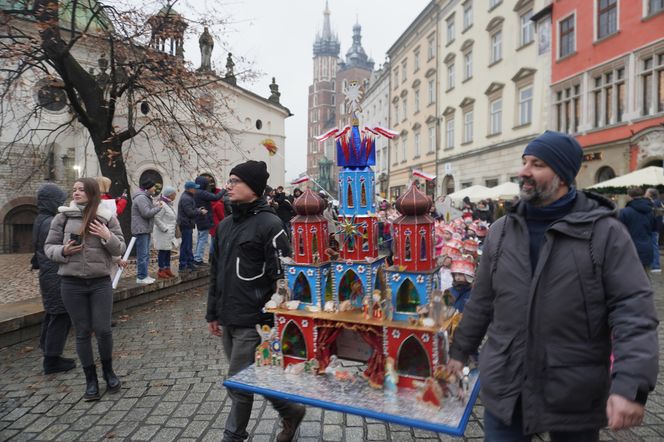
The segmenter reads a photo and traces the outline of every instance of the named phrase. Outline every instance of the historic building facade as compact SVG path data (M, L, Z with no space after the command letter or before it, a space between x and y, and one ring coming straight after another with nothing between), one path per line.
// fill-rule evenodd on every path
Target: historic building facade
M451 0L444 3L439 14L439 51L437 69L439 73L438 114L440 125L440 152L435 173L438 177L438 193L444 195L474 185L495 186L504 182L516 180L521 163L521 155L527 143L546 129L549 92L550 64L550 15L542 13L533 20L533 16L544 8L548 2L544 0L529 0L509 1Z
M660 1L645 0L639 1L610 0L578 2L571 0L558 0L552 6L553 39L552 64L552 94L549 122L551 129L574 134L587 152L577 180L580 188L647 166L661 165L664 157L664 43L664 4Z
M126 143L125 160L130 184L136 188L142 176L151 176L157 183L173 185L181 194L184 182L202 173L208 174L216 178L217 183L223 183L234 165L248 158L265 161L268 165L271 185L283 185L285 169L283 150L285 139L285 119L291 115L288 109L280 104L280 94L273 80L270 97L262 97L238 85L233 72L233 62L229 59L228 68L223 78L209 68L209 53L207 65L198 70L198 75L207 76L215 86L211 88L209 96L200 97L201 112L215 112L225 122L227 134L208 146L200 146L200 151L187 150L184 155L165 148L158 134L149 130ZM3 126L0 132L0 151L11 142L22 151L21 161L16 164L16 158L3 157L0 161L0 185L4 190L0 195L0 253L29 252L33 250L31 237L32 223L37 213L36 190L44 182L56 183L68 192L77 177L100 175L99 160L95 153L87 130L80 124L76 123L54 141L45 146L39 133L30 139L16 142L15 137L19 130L17 121L22 121L22 113L3 114ZM33 74L25 77L20 90L11 98L12 103L3 103L3 111L9 112L9 108L26 113L33 109L36 101L42 108L41 127L48 128L63 124L72 118L66 98L53 79ZM88 37L73 47L73 54L87 70L96 73L103 72L106 46L93 37ZM163 50L175 58L183 58L181 35L160 41L155 37L155 49ZM140 115L138 124L147 123L150 117L150 109L139 106L133 111ZM272 156L262 142L270 138L281 152ZM125 121L128 113L124 110L116 114L117 121ZM170 9L169 14L177 14Z
M389 199L394 200L406 190L412 179L412 169L418 169L435 175L438 152L438 111L440 103L438 99L439 67L439 44L438 1L432 0L387 51L390 63L389 127L399 132L399 136L390 142L391 150L389 157ZM433 197L436 188L427 182L426 193Z

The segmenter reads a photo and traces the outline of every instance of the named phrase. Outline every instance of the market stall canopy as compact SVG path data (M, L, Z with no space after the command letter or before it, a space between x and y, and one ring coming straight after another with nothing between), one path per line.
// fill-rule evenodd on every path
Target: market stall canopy
M453 193L446 195L446 197L451 199L456 202L461 202L467 195L471 201L478 201L483 198L476 199L475 196L476 194L485 193L491 189L484 186L478 185L474 185L469 187L465 188Z
M481 193L474 196L478 197L479 195L478 201L482 199L486 199L490 198L494 200L510 200L515 197L519 195L519 184L512 182L506 182L501 184L494 187L490 188L483 194ZM473 200L471 197L471 201Z
M653 186L664 185L664 171L662 167L650 166L618 177L601 182L587 188L590 189L598 189L612 187L616 188L636 186Z

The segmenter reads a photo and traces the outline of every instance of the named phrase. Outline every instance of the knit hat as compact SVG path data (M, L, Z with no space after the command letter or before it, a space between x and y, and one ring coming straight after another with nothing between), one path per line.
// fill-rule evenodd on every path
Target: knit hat
M199 189L200 187L199 185L192 181L187 181L186 183L185 181L184 188L185 190L194 189Z
M264 193L269 175L266 163L262 161L249 160L249 161L237 165L230 171L230 175L234 175L238 177L250 187L258 197L262 197Z
M139 184L141 189L147 190L155 186L156 184L154 180L150 178L144 178Z
M176 189L173 187L168 185L164 187L161 193L164 196L168 196L176 193Z
M573 183L575 178L579 171L581 166L583 155L583 151L576 139L566 134L552 131L546 131L527 145L522 156L531 155L543 160L569 187Z

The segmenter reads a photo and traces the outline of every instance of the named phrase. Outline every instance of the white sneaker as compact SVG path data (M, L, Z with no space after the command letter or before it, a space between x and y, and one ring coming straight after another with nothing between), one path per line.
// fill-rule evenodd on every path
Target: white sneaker
M155 282L155 279L148 276L145 278L141 279L137 278L136 281L137 284L151 284Z
M651 269L651 273L660 273L663 271L660 269Z

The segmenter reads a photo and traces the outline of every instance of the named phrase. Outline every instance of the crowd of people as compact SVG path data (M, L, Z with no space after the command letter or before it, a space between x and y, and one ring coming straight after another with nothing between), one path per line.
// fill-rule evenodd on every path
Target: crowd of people
M522 157L519 199L506 206L483 200L476 205L465 199L460 216L448 221L435 212L435 253L440 266L439 285L456 309L464 313L452 343L448 368L459 372L487 336L479 361L486 435L507 440L529 440L532 433L550 431L552 440L598 440L599 429L608 424L613 430L640 424L648 394L654 387L658 371L657 319L647 270L659 272L658 234L662 226L662 204L655 189L630 189L628 206L618 213L614 203L598 195L575 189L574 179L581 165L582 150L573 137L548 131L527 145ZM154 283L148 272L151 246L157 251L158 280L176 276L171 269L172 249L179 247L179 274L207 266L210 272L206 319L211 335L220 337L232 375L251 365L260 339L256 326L274 323L262 308L284 276L280 259L291 255L290 227L295 199L302 193L299 188L287 196L282 187L269 188L266 163L251 160L234 166L223 189L207 174L185 183L176 208L177 188L167 185L157 194L158 184L149 179L141 181L131 203L131 234L135 239L137 285ZM52 184L44 184L37 193L39 213L34 225L35 254L31 263L38 272L45 313L40 340L45 374L69 371L76 366L75 360L62 357L70 327L75 329L77 354L87 382L83 400L97 400L101 397L92 343L94 333L107 393L118 392L122 383L113 370L112 301L111 276L128 263L122 258L127 246L118 218L127 207L127 196L111 197L109 178L77 178L66 206L67 193ZM230 389L231 407L225 426L224 441L246 440L253 399L252 394ZM291 441L306 411L304 407L284 400L268 398L283 420L277 441ZM393 220L400 214L384 199L378 204L379 242L390 260ZM333 245L338 223L335 201L322 191Z

